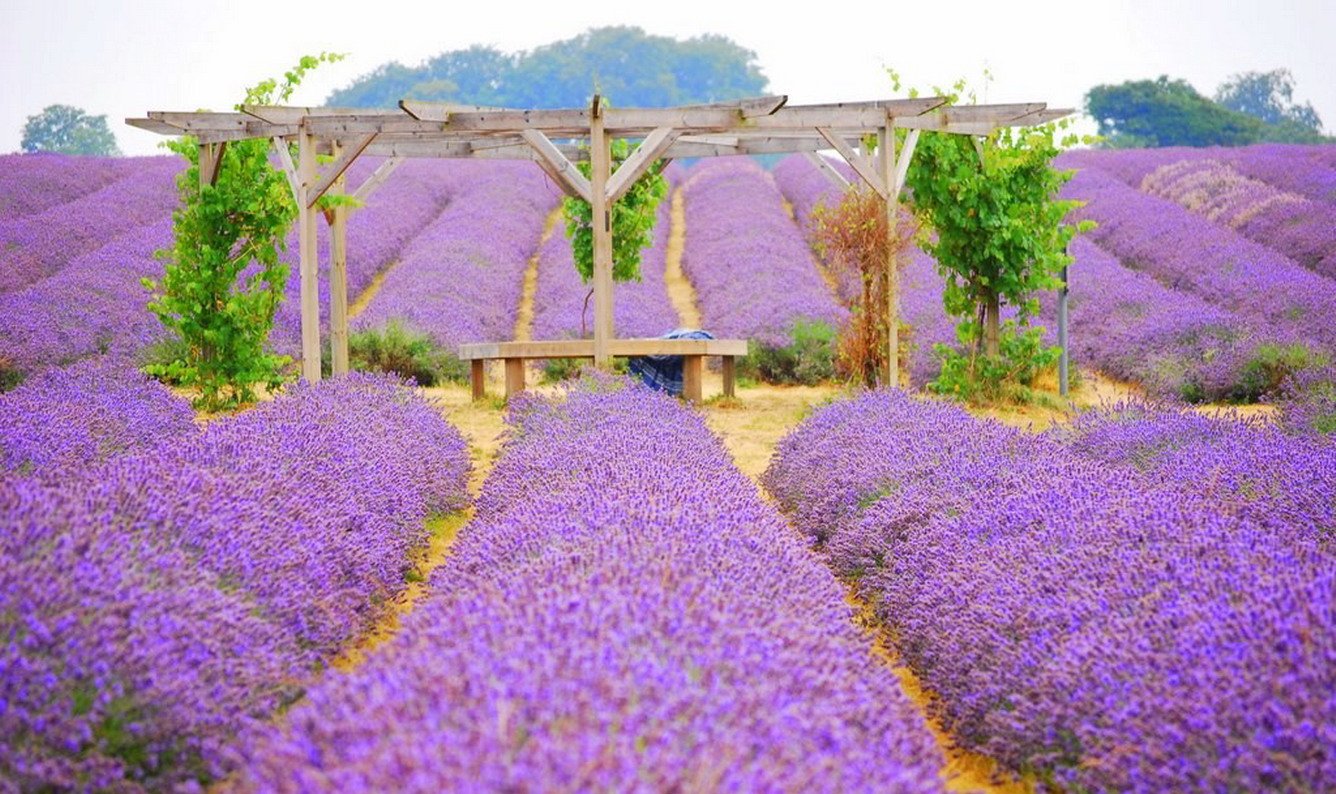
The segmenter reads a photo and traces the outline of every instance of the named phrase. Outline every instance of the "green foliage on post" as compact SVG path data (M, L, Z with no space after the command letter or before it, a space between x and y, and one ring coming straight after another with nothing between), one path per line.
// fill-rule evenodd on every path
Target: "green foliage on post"
M49 152L80 155L107 156L120 156L113 133L109 130L106 115L93 116L74 106L57 104L48 106L39 114L28 117L22 133L21 148L24 153Z
M934 256L946 281L943 302L948 313L958 318L957 335L966 352L942 344L936 349L943 361L941 375L929 387L968 401L1013 398L1057 360L1059 350L1042 344L1042 329L1028 324L1038 311L1037 292L1061 287L1060 271L1074 261L1066 249L1075 234L1091 225L1069 226L1062 221L1077 202L1057 200L1058 191L1073 173L1056 170L1051 164L1061 145L1073 143L1075 138L1058 139L1061 123L1018 129L1003 128L982 141L982 159L969 135L923 132L907 179L916 212L937 237L924 242L925 251ZM961 81L949 92L938 91L956 103L965 87ZM1001 323L1001 305L1015 308L1015 318Z
M152 296L148 307L181 342L182 358L144 367L149 374L199 390L196 406L211 411L238 407L256 399L256 386L278 387L290 358L274 354L266 345L276 309L283 298L289 267L278 258L286 246L286 234L298 212L286 177L269 163L269 140L257 139L234 142L227 145L215 184L201 186L198 146L194 138L182 137L165 145L186 159L190 167L177 178L182 203L174 213L174 245L157 253L167 262L162 280L143 279ZM247 91L244 105L285 103L308 71L321 64L341 60L341 55L305 56L280 80L266 80Z
M640 281L641 251L653 244L653 232L658 204L667 195L667 182L663 175L664 161L655 161L619 200L611 205L612 221L613 281ZM575 265L584 282L592 281L594 267L592 206L581 198L568 196L563 201L566 235L570 239ZM631 148L626 140L615 139L610 144L613 173L630 156ZM592 163L585 161L576 166L588 179L592 173Z

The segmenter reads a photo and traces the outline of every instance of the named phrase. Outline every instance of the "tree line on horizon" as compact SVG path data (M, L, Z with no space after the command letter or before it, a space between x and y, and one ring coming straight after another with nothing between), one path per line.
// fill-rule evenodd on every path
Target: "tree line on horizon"
M637 27L594 27L576 36L528 50L508 53L484 44L443 52L416 66L387 62L327 96L327 106L356 108L395 107L401 98L489 106L545 108L584 106L595 91L624 107L652 107L728 100L764 94L770 87L754 53L723 35L707 34L682 40L650 34ZM1336 139L1323 133L1322 121L1310 103L1294 103L1294 79L1288 68L1264 72L1244 72L1222 83L1213 98L1203 95L1186 81L1167 77L1094 86L1085 96L1084 109L1097 123L1103 146L1114 148L1239 146L1262 142L1333 143ZM67 105L52 105L28 119L22 135L21 151L113 156L120 154L106 119Z

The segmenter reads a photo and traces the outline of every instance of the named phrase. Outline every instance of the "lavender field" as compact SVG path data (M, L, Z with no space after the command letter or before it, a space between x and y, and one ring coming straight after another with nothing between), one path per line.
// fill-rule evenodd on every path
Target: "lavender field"
M1085 378L1116 380L1126 400L1048 409L1046 428L995 421L926 393L942 368L935 346L958 344L936 262L917 246L905 254L900 281L909 388L873 390L744 382L737 399L691 404L606 372L516 395L505 405L472 401L464 383L424 390L394 374L359 372L313 384L292 382L237 413L197 415L186 396L140 373L145 358L165 337L139 280L162 275L181 163L169 158L0 157L0 394L0 791L989 791L1003 783L1037 792L1325 792L1336 779L1336 161L1325 147L1265 145L1238 149L1069 151L1059 164L1079 171L1064 191L1097 226L1070 245L1071 357ZM587 286L576 274L553 180L530 162L408 160L350 219L348 276L354 333L403 324L449 355L468 342L579 337ZM659 206L638 281L615 285L613 318L619 336L658 336L695 314L712 334L783 350L803 323L843 324L851 291L813 249L813 215L841 193L811 161L794 155L767 165L741 157L672 165L672 200ZM285 355L300 352L296 240L289 234L290 279L269 341ZM1043 295L1039 318L1055 341L1056 295ZM329 230L320 222L322 324ZM1248 412L1214 412L1198 403L1247 403ZM349 171L354 184L379 164L367 159Z

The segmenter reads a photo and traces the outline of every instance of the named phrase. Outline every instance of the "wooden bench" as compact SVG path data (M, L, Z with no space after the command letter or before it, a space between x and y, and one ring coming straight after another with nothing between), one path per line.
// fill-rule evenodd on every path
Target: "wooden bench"
M722 362L724 396L735 397L736 358L748 354L747 340L727 339L646 339L616 339L610 341L610 352L612 356L629 357L656 355L679 355L684 357L683 396L690 401L700 402L702 398L703 359L707 356L721 356ZM529 359L594 359L593 339L551 341L520 341L464 344L460 348L459 359L471 362L472 397L476 401L485 397L484 360L503 360L505 364L506 397L525 389L525 361Z

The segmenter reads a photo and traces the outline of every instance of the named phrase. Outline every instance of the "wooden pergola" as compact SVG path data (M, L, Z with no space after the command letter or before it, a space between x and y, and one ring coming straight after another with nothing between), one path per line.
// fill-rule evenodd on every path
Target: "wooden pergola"
M241 140L268 139L286 175L299 211L302 377L315 382L321 378L316 203L326 192L346 192L345 173L363 154L388 158L351 195L368 197L406 157L528 160L537 164L567 193L591 203L594 223L594 340L501 342L494 357L523 360L570 348L573 355L591 356L599 367L608 366L614 354L647 354L659 349L649 340L613 340L611 207L657 159L805 152L837 184L848 183L818 152L832 149L846 161L859 180L885 201L890 234L894 234L899 198L920 132L927 130L982 137L1001 127L1038 125L1069 115L1070 109L1049 109L1042 103L947 106L945 97L933 97L790 106L785 96L769 96L719 103L662 108L614 108L594 96L588 108L527 110L453 105L404 100L393 110L244 106L240 112L152 112L127 124L163 135L193 135L199 146L201 184L215 182L227 144ZM348 372L346 253L347 206L331 211L330 322L333 373ZM898 283L893 261L887 264L890 309L887 383L898 384ZM614 172L609 142L616 137L640 141L633 153ZM591 176L586 178L574 163L591 160ZM902 151L897 152L898 129L908 130ZM299 154L294 165L288 146L295 141ZM319 154L333 158L321 168Z

